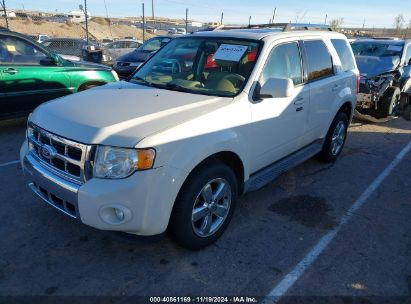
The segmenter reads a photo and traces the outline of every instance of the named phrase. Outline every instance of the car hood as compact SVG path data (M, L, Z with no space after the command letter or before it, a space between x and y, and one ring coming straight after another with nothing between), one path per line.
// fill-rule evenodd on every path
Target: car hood
M215 110L229 103L234 99L172 91L143 86L126 82L117 82L58 99L45 103L36 109L29 118L31 122L50 132L72 140L87 144L99 144L124 147L134 147L143 138Z
M381 74L394 71L400 63L400 59L398 56L388 57L361 56L357 56L356 59L357 65L359 69L361 74L366 76L370 78L377 76Z
M149 58L151 57L152 53L153 52L147 52L136 50L131 52L117 58L117 61L122 62L144 62Z

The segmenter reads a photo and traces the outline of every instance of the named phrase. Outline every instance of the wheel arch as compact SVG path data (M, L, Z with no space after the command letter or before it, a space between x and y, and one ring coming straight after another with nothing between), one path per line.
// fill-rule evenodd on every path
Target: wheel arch
M353 107L351 102L349 101L345 101L339 109L336 115L338 115L338 113L342 112L346 114L349 120L350 121L353 115Z
M221 151L210 155L201 161L192 169L183 183L182 187L181 187L179 192L190 179L194 175L200 170L211 163L222 163L228 166L234 173L237 179L238 193L240 195L243 193L244 189L245 174L243 161L237 153L230 151Z

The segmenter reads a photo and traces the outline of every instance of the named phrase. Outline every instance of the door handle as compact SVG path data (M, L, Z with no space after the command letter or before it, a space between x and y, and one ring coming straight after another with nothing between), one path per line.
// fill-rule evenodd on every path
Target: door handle
M294 101L294 105L302 105L304 102L304 97L299 97Z
M9 68L4 70L3 69L3 73L5 73L13 75L18 73L19 72L15 69L13 68Z

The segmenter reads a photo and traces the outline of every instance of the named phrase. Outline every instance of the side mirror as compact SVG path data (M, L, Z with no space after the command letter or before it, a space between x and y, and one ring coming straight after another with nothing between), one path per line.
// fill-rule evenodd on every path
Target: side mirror
M51 57L47 57L45 58L40 60L40 65L43 66L52 66L56 65L56 62L55 58Z
M282 98L289 97L293 96L294 89L294 85L292 80L288 78L287 79L281 78L270 78L264 83L265 84L261 87L259 96L261 99L272 98Z
M411 58L410 58L407 64L407 65L411 65Z

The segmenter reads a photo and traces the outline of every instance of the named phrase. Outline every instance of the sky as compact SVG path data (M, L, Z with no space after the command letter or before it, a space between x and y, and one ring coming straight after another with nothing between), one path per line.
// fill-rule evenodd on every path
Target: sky
M411 20L411 0L405 0L344 0L340 1L328 0L295 0L291 1L281 0L176 0L154 0L155 15L165 17L185 19L185 9L189 8L189 19L200 21L219 21L223 11L225 24L247 24L251 14L251 23L268 23L273 16L274 8L277 8L275 22L285 22L324 23L326 16L328 20L344 18L344 27L362 27L365 21L365 27L388 28L393 26L395 16L403 13L407 25ZM89 13L95 16L106 16L105 4L106 4L109 17L141 16L142 12L141 3L145 3L146 15L151 15L151 0L87 0ZM7 8L47 11L56 11L63 13L78 9L79 4L83 4L84 0L6 0Z

